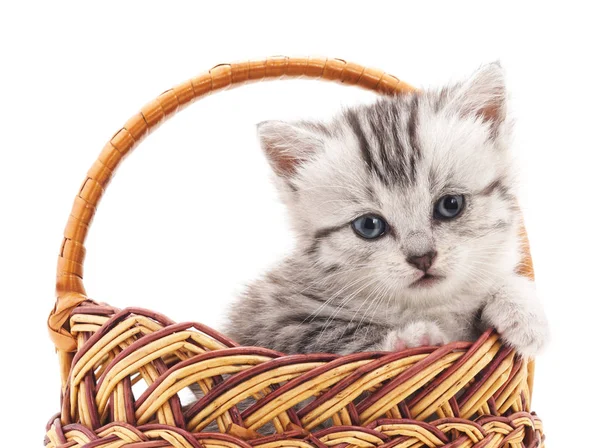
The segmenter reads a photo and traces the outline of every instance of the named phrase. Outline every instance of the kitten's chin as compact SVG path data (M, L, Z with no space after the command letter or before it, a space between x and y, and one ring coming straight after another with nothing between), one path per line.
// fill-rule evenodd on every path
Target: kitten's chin
M419 278L408 285L409 289L427 289L432 287L438 285L445 280L445 276L430 274L424 274Z

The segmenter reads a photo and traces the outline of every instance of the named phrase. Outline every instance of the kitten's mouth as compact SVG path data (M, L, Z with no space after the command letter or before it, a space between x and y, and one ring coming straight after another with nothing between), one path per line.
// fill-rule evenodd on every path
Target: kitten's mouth
M418 279L409 285L411 287L428 287L433 285L437 283L443 279L444 277L443 276L435 275L430 274L426 273Z

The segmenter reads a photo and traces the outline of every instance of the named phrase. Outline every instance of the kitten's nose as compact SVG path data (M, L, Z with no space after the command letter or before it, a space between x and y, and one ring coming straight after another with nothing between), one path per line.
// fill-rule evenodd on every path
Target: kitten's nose
M429 270L433 263L437 255L437 251L431 251L422 255L407 257L406 260L408 263L414 266L425 273Z

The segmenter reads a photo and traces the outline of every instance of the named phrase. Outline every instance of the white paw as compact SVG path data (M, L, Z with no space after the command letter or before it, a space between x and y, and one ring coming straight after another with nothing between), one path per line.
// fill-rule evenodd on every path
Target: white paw
M533 358L539 354L545 346L549 337L549 332L548 325L544 316L525 311L512 312L510 319L499 319L495 326L505 343L511 346L523 357L529 359Z
M449 342L449 338L436 323L428 321L417 321L411 323L400 329L393 330L389 332L382 343L382 350L387 351L399 351L413 347L437 345L442 345Z
M483 319L497 330L506 344L513 347L522 357L529 359L533 358L541 352L549 340L549 326L542 308L536 297L533 288L525 287L519 291L511 291L512 296L508 301L501 297L496 300L492 299L483 310ZM520 297L513 296L518 293Z

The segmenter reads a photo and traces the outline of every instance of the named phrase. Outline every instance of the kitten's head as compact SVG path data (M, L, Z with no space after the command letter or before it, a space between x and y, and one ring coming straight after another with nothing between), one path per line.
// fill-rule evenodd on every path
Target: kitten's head
M465 82L435 91L422 91L379 100L374 104L347 109L330 123L268 121L258 125L261 144L277 176L279 189L291 215L291 221L305 255L324 272L325 280L347 284L349 295L361 287L365 293L420 300L443 299L463 288L489 287L494 280L514 269L519 260L518 230L519 220L508 148L509 126L506 116L506 97L503 72L499 65L492 64L482 68Z

